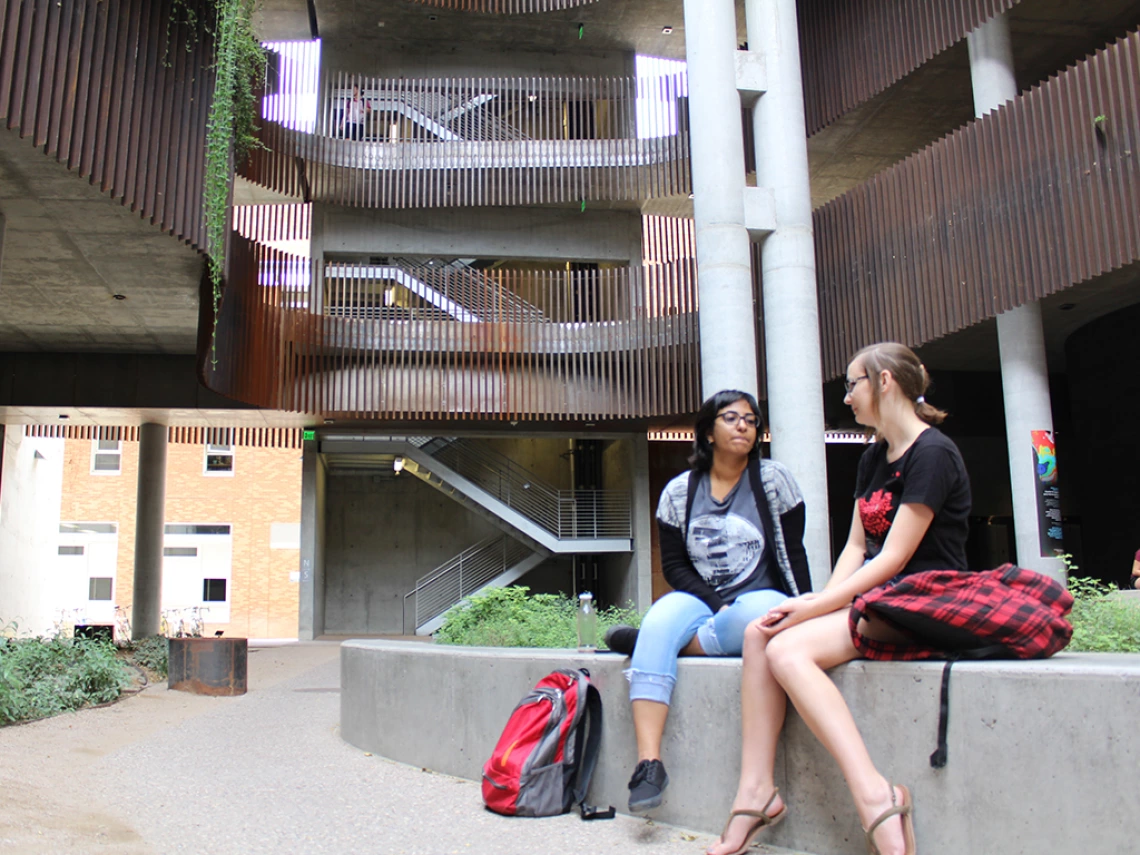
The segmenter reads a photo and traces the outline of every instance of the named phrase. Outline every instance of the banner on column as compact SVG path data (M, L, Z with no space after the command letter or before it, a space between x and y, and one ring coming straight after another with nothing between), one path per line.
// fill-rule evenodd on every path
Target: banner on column
M1038 524L1040 551L1041 557L1054 557L1063 550L1061 515L1054 440L1051 431L1031 430L1034 463L1037 481L1036 492L1039 519Z

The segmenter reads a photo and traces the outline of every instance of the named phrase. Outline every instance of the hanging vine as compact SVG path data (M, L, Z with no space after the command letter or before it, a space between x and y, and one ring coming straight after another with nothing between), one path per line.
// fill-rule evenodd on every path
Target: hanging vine
M256 0L208 0L213 6L213 36L215 59L215 87L207 125L203 214L206 230L206 253L212 287L214 328L211 333L211 362L216 365L216 327L226 260L226 248L229 231L228 208L234 168L242 163L252 149L260 145L256 135L260 109L258 92L266 70L266 54L253 30L252 21ZM175 0L180 5L188 0Z

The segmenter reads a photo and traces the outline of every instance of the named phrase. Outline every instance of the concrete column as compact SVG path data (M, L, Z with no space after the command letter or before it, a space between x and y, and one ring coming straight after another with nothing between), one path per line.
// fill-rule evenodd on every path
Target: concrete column
M137 485L133 596L131 623L133 639L140 639L158 634L160 626L165 510L165 492L168 431L165 425L145 424L140 427L139 458Z
M998 315L997 320L1016 542L1016 561L1020 565L1063 580L1065 567L1058 558L1041 555L1040 537L1041 517L1038 508L1039 485L1031 441L1031 430L1053 431L1046 356L1039 303L1032 303ZM967 36L976 117L981 117L1016 97L1017 91L1007 14L1002 14L991 19Z
M691 161L694 197L694 223L697 254L702 398L727 387L757 393L756 347L749 240L744 217L745 179L740 99L736 87L736 24L734 3L729 0L684 0L688 71Z
M324 576L324 528L326 484L326 470L318 452L318 441L304 441L303 446L301 527L298 633L300 640L312 640L324 634L325 595Z
M805 542L816 590L830 577L832 562L830 545L820 339L811 200L795 0L745 0L749 49L763 55L768 87L753 109L758 187L772 191L775 208L775 227L761 243L766 367L772 457L789 466L804 493L807 510Z
M632 484L632 502L631 513L633 533L633 555L626 599L634 602L637 608L643 612L652 604L652 518L655 512L650 491L648 437L643 433L630 441Z

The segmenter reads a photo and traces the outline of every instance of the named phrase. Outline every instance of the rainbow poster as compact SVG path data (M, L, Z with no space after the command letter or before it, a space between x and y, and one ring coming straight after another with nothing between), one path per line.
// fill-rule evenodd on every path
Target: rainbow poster
M1053 557L1063 551L1062 538L1062 521L1059 497L1058 478L1054 440L1052 432L1043 430L1032 430L1031 434L1039 518L1038 527L1041 557Z

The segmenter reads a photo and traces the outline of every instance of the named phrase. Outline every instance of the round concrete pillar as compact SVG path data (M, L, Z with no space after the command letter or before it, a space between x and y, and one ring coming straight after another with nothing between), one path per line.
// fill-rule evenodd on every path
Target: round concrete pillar
M694 202L694 225L698 271L702 398L729 387L754 394L758 391L750 245L744 217L745 172L740 98L736 85L736 22L734 4L728 0L685 0L686 52L688 72L691 162Z
M160 625L164 530L165 520L165 492L167 445L167 427L159 424L145 424L140 427L139 460L137 488L133 602L131 621L133 639L139 639L158 634Z
M1016 543L1016 560L1019 565L1059 578L1064 578L1064 565L1055 555L1043 554L1041 531L1045 523L1039 508L1040 483L1037 476L1033 439L1033 431L1054 433L1046 356L1039 304L1033 303L1002 313L997 318ZM969 34L967 39L976 116L981 117L1016 97L1017 91L1007 14L994 17Z

